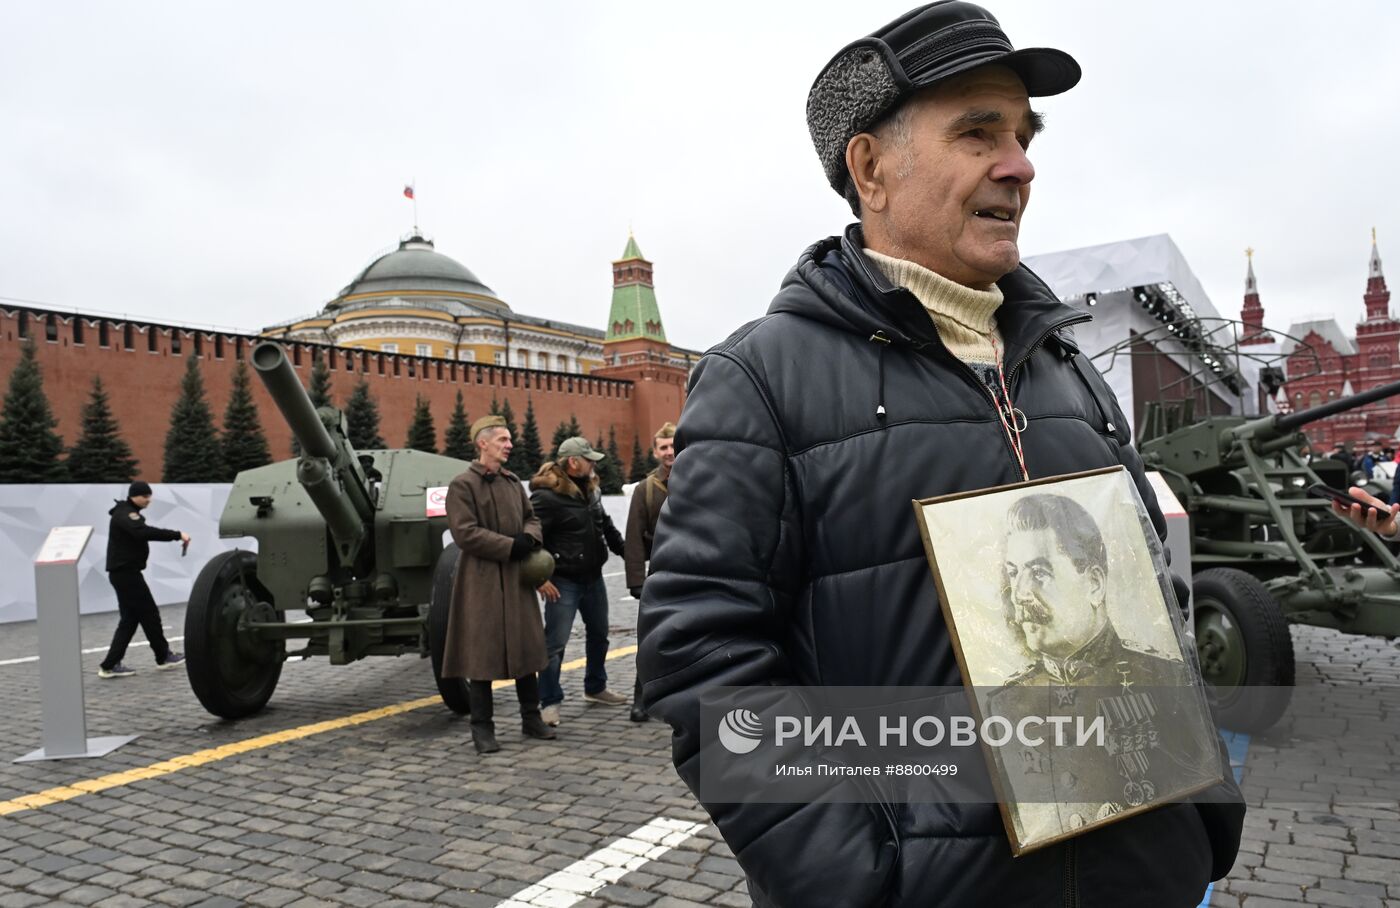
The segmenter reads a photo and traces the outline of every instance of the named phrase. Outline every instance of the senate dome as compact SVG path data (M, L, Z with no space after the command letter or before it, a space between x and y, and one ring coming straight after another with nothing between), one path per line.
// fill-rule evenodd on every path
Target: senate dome
M386 300L434 301L444 305L455 315L468 315L480 312L509 313L511 308L472 272L458 261L435 250L433 241L415 231L403 239L395 250L377 257L343 288L327 307L327 311L343 312L352 309L381 304Z
M604 364L603 343L608 334L604 329L530 316L517 312L463 263L437 249L433 240L416 229L401 238L397 247L376 256L316 313L265 328L263 336L404 355L571 373L587 373Z

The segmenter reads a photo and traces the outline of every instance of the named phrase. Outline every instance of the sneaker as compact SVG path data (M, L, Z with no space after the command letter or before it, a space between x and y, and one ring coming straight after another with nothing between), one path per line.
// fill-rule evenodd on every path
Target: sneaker
M584 693L584 699L586 702L603 705L612 706L619 706L624 705L630 702L627 697L609 689L605 689L596 693Z
M541 713L541 717L546 725L551 726L558 726L560 723L560 714L558 705L542 706Z
M110 669L99 667L98 676L103 679L123 678L132 676L136 673L135 670L125 667L124 664L119 663Z
M168 654L166 660L162 663L157 663L157 668L161 670L176 668L184 664L185 658L183 654L172 650Z

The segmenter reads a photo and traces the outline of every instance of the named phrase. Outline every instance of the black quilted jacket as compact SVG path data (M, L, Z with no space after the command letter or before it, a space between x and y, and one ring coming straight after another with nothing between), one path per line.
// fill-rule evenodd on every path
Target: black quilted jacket
M972 370L946 352L920 303L908 291L893 287L863 254L857 225L806 250L764 317L741 328L699 361L678 428L676 460L641 606L639 666L647 709L674 726L674 765L693 790L697 785L700 693L715 685L957 685L962 683L910 503L916 499L1016 482L1022 477L988 391ZM1231 780L1216 802L1172 804L1013 860L996 805L898 804L704 804L744 869L757 904L796 908L882 906L1193 906L1234 861L1245 809ZM1022 442L1031 478L1125 464L1162 535L1166 527L1111 391L1073 343L1071 326L1090 317L1064 304L1023 266L998 282L1007 300L997 311L1012 399L1030 421Z

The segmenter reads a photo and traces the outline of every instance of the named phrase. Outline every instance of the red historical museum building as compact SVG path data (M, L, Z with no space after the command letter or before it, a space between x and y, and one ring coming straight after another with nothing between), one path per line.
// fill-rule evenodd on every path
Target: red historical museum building
M1294 410L1311 407L1400 379L1400 321L1392 316L1389 306L1390 298L1374 233L1363 300L1363 316L1349 337L1336 319L1322 319L1291 324L1287 333L1293 340L1283 340L1287 380L1275 399L1280 410ZM1400 395L1314 423L1306 429L1316 449L1329 450L1336 441L1355 446L1377 441L1387 444L1400 435ZM1279 341L1263 327L1264 312L1251 262L1248 269L1241 319L1245 323L1242 344L1272 344Z

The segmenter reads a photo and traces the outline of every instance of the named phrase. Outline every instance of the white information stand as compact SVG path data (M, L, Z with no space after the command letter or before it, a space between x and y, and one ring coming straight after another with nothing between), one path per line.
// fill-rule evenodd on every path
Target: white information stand
M21 762L103 756L138 736L87 737L82 673L77 564L91 536L92 526L53 527L34 560L36 585L43 747L14 761Z

